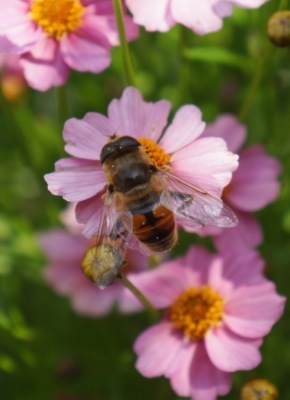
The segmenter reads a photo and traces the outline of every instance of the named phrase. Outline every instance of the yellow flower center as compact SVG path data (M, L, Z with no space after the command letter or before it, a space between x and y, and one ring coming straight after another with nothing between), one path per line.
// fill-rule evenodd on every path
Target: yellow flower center
M81 25L84 8L79 0L34 0L31 5L30 14L31 18L49 35L59 40L61 39L64 34L74 31Z
M223 313L223 301L221 296L207 286L204 286L199 288L189 288L179 296L173 305L169 308L169 316L172 323L175 328L182 330L184 334L192 340L197 340L202 339L211 327L220 325Z
M142 147L152 161L156 167L162 167L167 165L171 162L170 161L171 156L164 151L154 140L148 138L140 137L136 139L139 141Z

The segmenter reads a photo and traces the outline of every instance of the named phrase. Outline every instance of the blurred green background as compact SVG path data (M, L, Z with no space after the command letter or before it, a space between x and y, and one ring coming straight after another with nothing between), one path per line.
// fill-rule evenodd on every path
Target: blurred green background
M9 104L2 96L0 106L1 145L0 198L0 397L6 400L74 400L172 399L177 398L170 388L168 381L162 378L148 379L141 377L134 368L135 357L131 346L137 335L151 323L146 313L124 317L115 311L105 318L89 318L77 315L71 310L68 299L56 295L41 278L46 261L36 242L37 233L60 225L59 214L66 206L65 202L49 193L43 178L44 174L53 170L54 162L65 155L61 133L63 122L58 110L58 99L62 94L62 89L39 93L28 88L20 100ZM290 50L274 48L267 39L266 24L269 17L278 7L278 1L271 1L257 10L236 9L233 16L225 20L223 30L201 37L179 26L166 33L148 33L141 29L139 39L131 45L137 83L146 100L154 101L165 98L172 102L174 111L185 103L194 103L202 110L205 120L209 122L225 111L244 116L243 121L248 126L248 144L263 143L269 153L277 157L283 166L281 195L275 203L258 213L264 232L265 240L260 250L266 261L268 275L277 285L278 292L287 296L290 292L290 115ZM120 96L126 81L119 47L112 51L112 65L107 71L98 75L72 73L66 87L69 103L68 116L82 117L88 110L105 113L112 98ZM285 314L266 339L262 348L263 362L256 370L234 374L234 390L224 399L237 399L241 385L252 377L266 377L278 386L283 400L290 398L290 345L290 311L287 305ZM266 59L263 77L246 112L248 93L258 67ZM175 254L180 253L197 238L183 234L181 247L175 250Z

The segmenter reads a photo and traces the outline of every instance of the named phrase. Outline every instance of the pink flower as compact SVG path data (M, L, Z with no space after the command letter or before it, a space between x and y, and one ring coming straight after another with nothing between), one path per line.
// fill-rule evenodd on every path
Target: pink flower
M70 231L62 229L54 229L40 234L38 240L48 259L48 264L44 271L44 278L56 292L69 298L72 304L73 309L80 314L91 316L102 316L110 312L113 306L117 304L121 312L133 312L139 309L139 305L135 303L131 307L130 300L123 300L126 290L120 283L116 282L104 290L99 289L90 281L86 278L81 269L81 262L84 254L90 246L94 245L94 241L86 239L80 232L81 228L76 222L70 209L65 215L66 224ZM128 263L124 269L125 275L129 272L133 275L148 268L149 260L138 252L128 249L127 256Z
M148 103L143 100L138 90L128 87L124 92L120 100L115 99L110 103L107 117L97 113L87 113L82 121L74 118L67 121L65 125L63 135L66 142L65 150L75 157L59 160L55 167L56 171L45 176L49 189L53 194L62 196L66 201L77 202L76 213L78 222L86 224L83 233L89 237L95 234L99 223L104 203L102 196L104 192L107 182L100 160L100 154L103 147L115 133L130 136L148 144L156 156L162 156L166 163L165 167L171 171L176 176L216 196L220 196L223 189L231 180L232 172L237 166L237 157L228 151L224 140L217 138L199 138L205 126L201 119L201 111L193 105L182 106L177 112L171 124L165 129L171 105L168 101L162 100L155 103ZM182 225L184 218L176 221Z
M1 11L3 16L0 22L0 52L16 52L21 54L21 64L24 70L25 77L30 86L38 90L44 91L54 86L59 86L64 84L68 77L70 69L95 73L99 73L108 67L110 63L110 48L118 44L118 36L111 0L10 0L12 1L0 0ZM127 15L125 21L129 40L135 39L139 31Z
M280 185L278 181L278 177L281 171L281 165L274 157L267 155L262 145L254 145L241 150L241 148L246 139L246 128L238 122L235 116L227 114L223 114L212 123L207 126L202 137L222 137L226 142L230 151L235 152L239 152L239 167L233 174L233 178L229 184L225 189L222 196L223 200L231 207L238 217L239 221L239 225L228 232L226 230L205 228L203 233L210 233L215 234L215 243L220 248L226 249L231 242L231 248L252 247L258 246L262 241L262 232L259 224L255 217L249 213L258 211L276 199L279 193Z
M14 54L0 54L0 66L1 78L0 76L1 86L2 90L5 97L8 101L13 101L20 97L25 90L27 86L24 78L23 71L20 65L20 59L18 55Z
M165 376L170 380L173 390L180 396L189 396L195 400L215 400L218 396L227 394L231 387L231 373L235 371L253 369L261 362L261 356L259 350L263 337L269 333L273 325L280 317L283 311L285 299L277 294L274 285L262 276L263 263L257 252L248 252L238 257L232 254L222 255L214 255L199 247L192 247L185 256L172 261L164 262L158 269L141 273L130 279L157 308L165 309L162 320L142 333L135 342L134 349L138 356L136 367L141 374L147 377Z
M133 16L134 21L138 24L144 26L147 31L168 31L171 27L177 23L184 25L200 35L219 30L222 26L222 18L231 15L233 6L237 6L245 8L257 8L263 4L268 0L205 0L201 1L197 0L126 0L126 3Z

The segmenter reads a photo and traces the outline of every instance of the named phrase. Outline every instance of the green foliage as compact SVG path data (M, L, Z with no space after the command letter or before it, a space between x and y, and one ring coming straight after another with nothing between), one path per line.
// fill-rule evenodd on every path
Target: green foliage
M106 318L96 319L85 318L74 313L67 299L58 296L43 282L42 273L46 263L37 244L37 233L60 225L59 212L65 208L64 202L49 193L42 175L53 170L53 163L64 155L59 117L55 90L43 94L28 89L24 96L13 104L7 103L2 95L0 106L0 157L1 161L0 180L1 184L0 199L0 383L1 397L6 400L51 400L62 394L71 394L87 400L170 399L176 398L167 381L161 378L149 380L142 377L135 371L132 344L137 336L149 323L145 313L135 316L126 317L114 312ZM258 214L264 230L265 239L260 251L266 260L268 276L276 283L279 293L288 296L290 276L290 213L289 209L290 191L290 92L289 51L273 48L268 42L265 31L266 20L277 8L277 2L271 1L258 10L236 10L233 16L225 20L224 27L220 32L200 37L185 29L177 26L168 33L150 33L142 30L139 39L131 45L137 85L146 99L155 100L167 98L176 109L185 103L194 103L203 111L205 120L211 121L222 112L231 112L239 115L245 106L253 78L265 52L270 51L259 83L243 120L248 128L248 144L262 142L270 154L279 158L283 165L281 196L278 201ZM66 89L69 102L69 116L81 117L88 111L106 112L110 100L121 93L126 84L120 49L116 47L112 53L112 66L105 72L98 75L72 73ZM251 377L263 377L273 381L279 388L282 400L290 397L289 377L290 363L290 350L288 344L290 333L289 316L290 311L287 305L285 314L262 346L263 362L255 371L235 373L233 392L224 399L237 399L240 386ZM182 246L174 252L181 254L197 238L184 234L181 238Z

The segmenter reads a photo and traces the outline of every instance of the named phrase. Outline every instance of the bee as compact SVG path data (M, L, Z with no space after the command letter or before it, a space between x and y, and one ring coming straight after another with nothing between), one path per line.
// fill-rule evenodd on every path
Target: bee
M105 287L114 281L122 266L126 263L125 254L129 242L135 241L137 248L144 253L168 251L175 246L178 240L177 226L186 220L186 226L195 229L200 228L205 225L214 225L220 227L234 227L237 223L237 219L233 212L218 198L194 186L172 173L168 165L159 166L144 149L139 140L129 136L121 136L113 135L101 151L100 160L108 183L103 197L104 206L100 220L96 230L97 244L89 249L85 255L82 264L82 268L88 278L92 280L100 287Z

